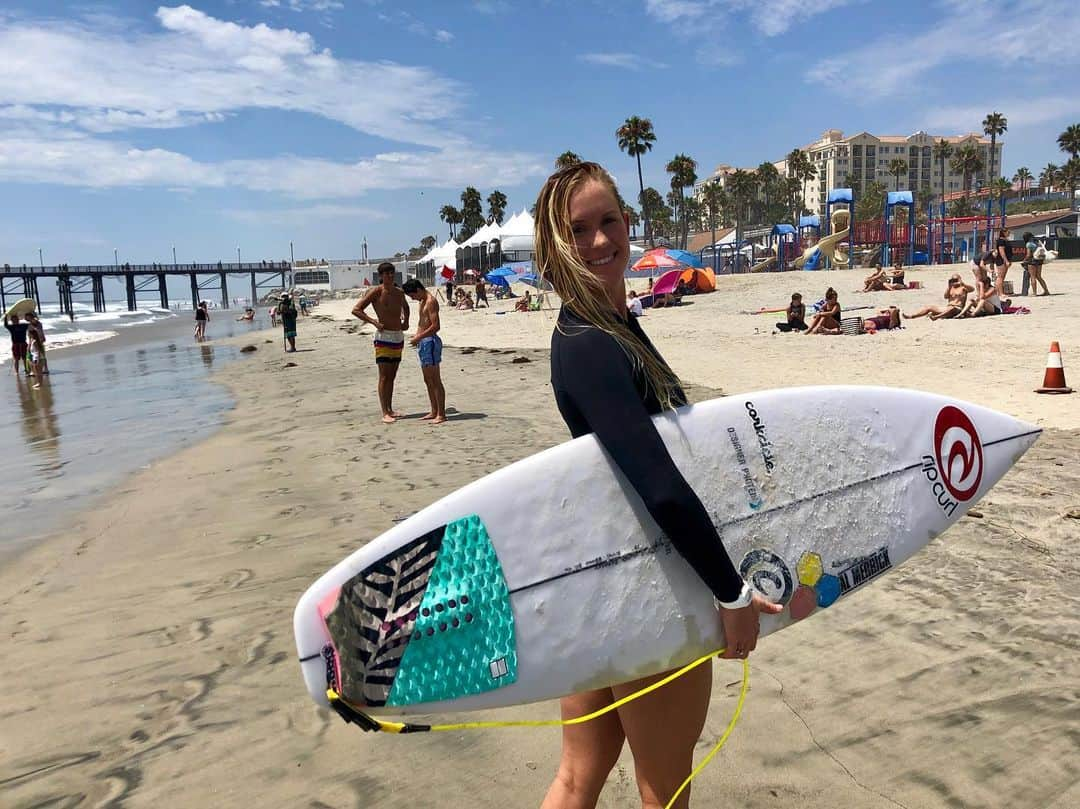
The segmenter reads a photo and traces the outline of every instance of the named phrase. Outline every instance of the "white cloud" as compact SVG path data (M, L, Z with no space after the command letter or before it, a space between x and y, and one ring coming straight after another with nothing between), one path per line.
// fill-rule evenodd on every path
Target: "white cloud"
M122 26L18 20L0 28L0 119L9 122L0 143L0 181L43 182L99 188L143 186L189 189L235 186L305 198L342 198L377 189L474 185L511 185L546 173L546 163L527 153L494 151L474 144L457 128L468 89L423 67L340 58L317 46L310 34L264 25L245 26L214 18L187 6L158 9L159 32L133 34ZM406 146L350 161L284 156L261 160L200 161L173 149L136 147L122 141L122 132L218 124L250 107L315 115Z
M579 55L579 60L587 63L636 71L640 71L645 67L652 69L659 69L668 68L667 64L643 57L641 55L624 52L614 53L590 53Z
M702 31L722 24L729 24L733 13L743 13L747 15L753 27L764 36L771 37L784 33L797 23L859 0L645 0L645 9L647 13L662 23L670 24L688 34L700 35Z
M1009 132L1030 127L1038 127L1057 122L1071 122L1080 116L1080 96L1051 95L1039 97L1017 97L995 98L983 104L949 106L932 109L925 113L922 125L925 130L965 132L980 126L982 120L990 109L1008 110L1007 117Z
M443 42L449 42L454 39L454 35L450 32L443 29L437 29L434 34L434 38L438 41Z
M342 123L367 134L408 143L439 146L456 136L438 124L457 115L465 88L422 67L336 58L330 51L317 49L311 35L260 24L248 27L219 20L186 6L158 9L162 33L133 36L64 23L15 24L0 31L0 104L65 109L108 117L109 111L131 115L133 125L185 116L227 113L253 107L310 113Z
M92 136L30 130L8 132L0 142L0 179L13 182L39 182L94 188L161 186L176 190L236 187L309 199L351 198L373 190L437 187L454 189L467 185L514 185L547 173L546 162L526 153L496 153L468 146L453 146L437 151L387 152L352 162L290 156L259 160L200 161L168 149L142 149Z
M1075 0L1023 0L1010 6L989 0L940 0L941 12L924 34L881 37L842 55L821 60L808 70L805 77L808 83L830 86L837 93L877 99L893 95L918 95L924 93L926 74L948 65L974 62L983 65L988 73L1014 65L1030 68L1042 66L1061 69L1080 63L1080 54L1074 44L1080 37L1080 15L1076 14ZM1053 20L1052 34L1047 31L1047 20ZM1019 82L1026 78L1018 74L1012 81Z
M331 204L321 204L311 206L282 209L223 209L222 214L231 219L249 224L288 226L337 219L389 220L389 214L381 210L356 206Z
M340 10L344 8L344 4L339 0L284 0L290 9L295 12L313 11L318 12L322 12ZM282 0L259 0L259 4L264 7L273 8L277 8L282 6Z

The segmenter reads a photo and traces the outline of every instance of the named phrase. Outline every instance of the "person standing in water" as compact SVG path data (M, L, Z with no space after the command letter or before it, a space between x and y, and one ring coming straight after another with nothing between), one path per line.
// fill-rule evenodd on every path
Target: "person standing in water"
M402 416L392 408L393 389L404 345L404 333L409 323L409 307L404 293L395 285L395 269L392 263L384 262L377 268L380 284L369 289L351 311L354 316L375 327L374 346L378 375L377 391L383 422L389 424ZM372 317L365 312L369 306L374 310L376 317Z
M593 433L642 500L648 512L718 600L718 616L727 644L724 657L744 659L756 648L760 613L780 613L782 605L772 604L748 586L734 566L706 510L673 461L650 417L688 403L678 378L642 330L639 318L628 317L623 278L629 257L629 223L612 177L597 163L582 162L554 173L542 188L535 209L535 254L540 276L550 282L563 302L551 343L551 382L557 406L573 437ZM652 694L587 723L563 726L561 762L541 809L593 808L626 740L630 743L643 807L663 807L691 772L693 752L706 718L712 685L711 663L699 666ZM560 704L565 720L591 713L664 677L658 674L635 681L565 697ZM679 809L688 807L688 790L673 805Z

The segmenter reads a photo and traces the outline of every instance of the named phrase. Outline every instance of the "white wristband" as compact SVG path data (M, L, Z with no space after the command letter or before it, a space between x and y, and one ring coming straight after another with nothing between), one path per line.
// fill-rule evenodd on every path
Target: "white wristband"
M752 601L754 591L745 581L738 596L735 600L729 602L725 602L715 599L716 605L720 608L732 610L744 608L750 605Z

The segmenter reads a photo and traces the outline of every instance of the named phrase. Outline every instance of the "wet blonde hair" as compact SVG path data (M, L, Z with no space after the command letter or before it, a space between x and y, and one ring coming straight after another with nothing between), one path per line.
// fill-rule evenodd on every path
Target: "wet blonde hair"
M535 208L534 242L536 265L542 278L550 282L564 303L593 328L599 329L612 337L629 358L635 370L641 369L648 390L653 391L664 410L681 404L681 391L679 379L668 365L635 337L622 317L616 317L603 282L582 260L575 245L570 214L570 201L573 195L590 181L597 181L608 190L616 203L621 199L613 179L601 165L590 162L581 162L565 168L550 176L540 191Z

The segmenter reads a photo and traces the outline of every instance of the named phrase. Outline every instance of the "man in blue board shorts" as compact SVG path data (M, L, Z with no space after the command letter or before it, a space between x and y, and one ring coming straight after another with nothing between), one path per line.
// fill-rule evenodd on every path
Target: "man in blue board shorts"
M423 418L437 424L446 422L445 407L445 391L441 378L440 368L442 353L442 342L438 334L440 327L438 302L417 279L410 279L403 284L403 292L419 304L420 312L417 332L410 340L410 344L417 348L422 371L429 397L430 410Z

